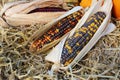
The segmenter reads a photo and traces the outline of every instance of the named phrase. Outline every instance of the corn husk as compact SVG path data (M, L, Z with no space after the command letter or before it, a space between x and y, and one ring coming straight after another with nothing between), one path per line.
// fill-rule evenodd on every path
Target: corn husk
M65 13L65 11L59 12L40 12L32 13L28 14L29 12L37 8L50 7L59 7L62 3L63 5L63 1L61 0L34 0L30 2L26 1L19 1L6 4L2 9L0 14L2 18L4 18L7 23L12 26L27 25L38 23L42 23L44 24L59 17L61 15Z
M8 27L8 25L0 16L0 25L6 27Z
M46 32L55 24L60 20L65 17L77 11L82 9L82 7L78 6L76 7L71 10L67 12L63 15L53 21L52 21L44 26L44 27L35 32L35 35L34 33L28 42L33 42L41 36ZM43 52L53 47L54 46L62 39L67 35L69 34L69 32L65 34L65 35L58 39L53 41L52 42L45 45L38 51L36 52L32 52L37 54ZM30 49L31 51L35 51L31 48Z
M115 29L115 25L111 24L109 24L111 16L112 2L112 0L105 0L104 4L102 5L104 6L101 6L102 2L102 0L99 0L99 1L92 5L90 8L85 14L75 28L71 31L70 35L67 36L54 48L53 49L46 57L45 59L50 62L54 63L53 67L52 65L52 70L54 70L65 69L65 70L71 67L75 66L75 64L83 58L87 53L95 44L102 36L107 34L111 32ZM92 38L86 45L78 54L72 62L67 66L62 65L60 62L62 51L64 44L67 38L71 37L75 31L76 30L82 26L89 17L93 14L97 12L97 11L101 11L106 13L106 17L99 28L98 29L97 31Z
M40 12L40 13L26 14L15 14L10 17L7 17L6 15L5 19L7 20L7 23L13 26L25 25L36 24L36 23L45 24L51 21L52 20L56 19L57 18L61 15L65 13L66 12Z

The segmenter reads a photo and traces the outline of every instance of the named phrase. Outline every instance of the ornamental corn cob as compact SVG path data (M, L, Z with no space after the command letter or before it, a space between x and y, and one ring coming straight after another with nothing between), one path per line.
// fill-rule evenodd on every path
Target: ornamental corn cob
M65 9L57 7L45 7L43 8L37 8L29 12L28 14L38 12L62 12L67 11Z
M84 47L91 39L96 32L99 27L105 18L106 16L107 15L103 12L98 12L96 13L92 16L84 23L82 27L75 31L75 33L69 38L67 38L67 39L63 48L63 49L60 62L62 64L65 66L69 65L74 59L78 54Z
M78 22L80 20L84 13L84 12L81 8L81 10L74 12L74 13L67 16L59 21L54 25L46 32L36 40L34 41L30 47L31 47L32 51L35 51L33 52L38 51L45 45L52 42L52 41L56 40L60 38L68 32L73 29Z

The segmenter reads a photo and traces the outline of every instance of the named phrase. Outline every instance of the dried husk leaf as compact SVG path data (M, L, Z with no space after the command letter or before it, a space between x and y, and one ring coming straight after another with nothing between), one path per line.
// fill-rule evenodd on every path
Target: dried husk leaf
M0 25L6 27L8 27L8 25L0 16Z
M42 23L44 24L52 20L57 18L61 15L65 13L65 11L55 12L40 12L32 13L28 14L29 12L37 8L50 7L58 7L64 2L61 0L43 0L45 1L41 0L33 0L35 1L27 2L29 1L24 2L24 1L13 2L5 5L2 10L1 13L1 17L5 19L6 22L10 25L15 26L24 25L28 25L38 23ZM48 19L45 19L46 18Z
M20 14L21 13L22 14L30 12L30 11L35 9L38 8L48 7L52 7L59 6L61 3L62 5L62 0L43 0L45 1L41 0L35 0L33 1L32 1L28 3L28 2L21 4L19 4L8 9L5 13L6 16L10 16L14 14Z
M57 18L61 15L65 13L66 12L36 12L38 13L28 14L15 14L9 17L7 16L5 16L6 22L13 26L26 25L37 24L35 23L45 24Z
M6 3L2 9L1 8L0 16L1 16L10 8L19 4L22 4L27 2L25 1L15 1L17 2L12 2Z

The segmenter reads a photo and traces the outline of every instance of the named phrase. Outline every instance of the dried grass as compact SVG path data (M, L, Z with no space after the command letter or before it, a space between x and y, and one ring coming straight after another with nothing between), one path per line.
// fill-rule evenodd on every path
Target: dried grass
M46 67L47 65L44 60L44 56L47 54L38 54L36 55L31 53L27 47L26 46L28 40L31 35L38 29L39 29L40 24L33 25L29 26L21 26L16 28L14 27L5 28L1 26L0 27L0 80L120 80L120 21L113 19L117 27L117 29L113 32L108 35L101 38L98 42L88 53L79 63L76 63L76 65L74 68L67 71L62 71L57 73L53 73L53 75L49 75ZM0 9L6 2L10 1L14 1L12 0L1 0L0 3Z

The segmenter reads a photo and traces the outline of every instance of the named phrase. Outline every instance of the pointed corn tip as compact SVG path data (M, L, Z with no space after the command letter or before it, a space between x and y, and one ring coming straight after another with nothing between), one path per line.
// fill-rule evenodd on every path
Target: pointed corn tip
M32 46L31 44L29 48L30 52L32 52L33 53L37 51L36 45L35 47L32 43Z

